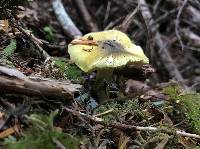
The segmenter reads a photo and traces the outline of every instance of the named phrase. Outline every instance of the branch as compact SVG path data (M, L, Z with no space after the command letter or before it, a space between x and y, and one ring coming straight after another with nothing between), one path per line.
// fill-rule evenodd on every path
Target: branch
M111 125L117 128L124 129L131 129L139 131L148 131L155 132L164 131L164 129L155 127L145 127L135 126L123 124L117 123L118 124L113 124ZM200 135L195 134L187 133L184 131L177 130L176 132L175 130L175 134L179 136L188 137L200 139ZM170 133L168 132L166 131L166 133Z
M15 26L18 30L33 42L36 46L38 50L42 55L45 59L45 60L50 59L50 55L41 47L43 44L41 41L30 32L25 30L22 28L18 26Z
M87 9L83 0L74 0L78 8L79 8L80 14L82 16L85 23L88 31L93 32L98 31L98 28L96 24L94 23L92 18L90 14Z
M32 34L31 33L31 32L26 30L19 26L21 25L17 24L19 23L14 20L17 18L10 13L6 14L9 15L6 17L10 18L10 20L11 26L16 28L20 31L15 33L17 34L16 35L20 33L20 32L24 35L29 39L30 39L30 41L34 43L34 44L37 48L37 49L45 59L50 59L50 57L48 53L44 50L43 49L41 46L42 43ZM14 17L15 19L13 19Z
M180 8L178 12L177 17L175 21L175 29L176 35L180 43L182 50L184 50L184 45L182 41L181 37L179 33L179 26L180 20L179 20L183 10L186 5L188 0L184 0L184 2L183 2L181 7Z
M200 48L200 36L190 30L191 29L186 28L182 30L183 36L188 40L191 45L198 48L198 51L200 51L199 46Z
M184 83L183 85L184 79L181 74L177 67L174 63L172 58L166 47L166 45L162 38L160 34L152 24L154 24L154 19L153 21L152 15L145 0L139 0L141 13L145 20L145 21L148 25L153 27L149 28L150 32L155 34L155 38L154 38L156 46L160 49L159 50L158 52L161 58L161 60L163 64L169 73L171 77L172 77L176 80L181 83L184 88L186 89L188 88Z
M80 117L78 116L83 116L83 118L85 118L97 123L102 124L102 125L116 128L123 130L141 131L149 131L154 132L165 131L166 133L173 134L173 132L168 131L170 130L165 130L161 128L153 127L145 127L129 125L118 123L113 123L107 124L106 122L102 121L102 119L89 115L82 113L81 115L79 111L76 111L72 109L70 109L66 107L64 107L65 110L73 114L74 115ZM187 133L184 131L183 131L178 130L174 132L176 135L185 137L189 137L193 138L200 139L200 135L195 134Z
M14 69L12 69L12 73L8 73L9 69L8 67L7 70L8 71L0 72L0 85L1 91L6 92L17 93L24 94L30 96L37 96L44 97L52 99L72 99L74 94L79 91L77 90L82 86L78 84L73 84L69 82L65 81L49 80L51 79L41 80L36 80L28 79L30 78L23 76L22 78L20 74L20 80L17 74L15 77L11 77L13 76ZM7 76L4 75L6 74Z
M99 117L89 115L81 112L80 111L76 111L72 109L65 107L62 108L71 113L72 113L72 114L77 116L77 117L81 116L87 118L88 119L97 122L95 121L100 122L104 121L103 120L102 118L97 118Z
M73 22L70 17L65 10L65 9L61 1L62 0L51 0L52 5L54 12L58 19L63 29L66 34L67 35L74 39L75 38L82 36L82 34L78 28L77 28Z
M127 32L128 29L131 23L134 19L135 16L138 11L139 7L139 3L138 6L132 11L134 12L132 12L128 15L126 17L123 21L119 27L121 31L126 32Z

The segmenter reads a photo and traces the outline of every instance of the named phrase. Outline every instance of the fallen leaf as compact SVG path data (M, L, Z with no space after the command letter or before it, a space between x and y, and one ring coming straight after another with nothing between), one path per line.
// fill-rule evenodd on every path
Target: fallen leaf
M151 87L140 81L137 81L135 80L130 79L126 81L125 85L126 85L125 89L125 93L129 95L132 94L136 95L140 95L140 100L143 101L148 101L146 100L154 101L167 100L167 96L165 95L161 92L157 90L151 89Z
M9 128L0 133L0 139L2 139L16 132L18 132L18 127L16 126Z
M0 30L2 30L7 33L8 33L9 27L9 22L6 18L6 20L0 20Z
M4 20L4 24L3 29L5 32L8 32L9 26L9 21L8 20Z
M162 93L159 91L151 89L151 90L146 91L143 95L140 96L140 99L143 101L148 101L146 100L155 101L167 100L167 96Z
M130 79L126 81L125 86L126 84L125 92L126 94L130 94L134 93L138 94L139 93L137 92L142 93L150 89L150 87L144 83L143 82Z

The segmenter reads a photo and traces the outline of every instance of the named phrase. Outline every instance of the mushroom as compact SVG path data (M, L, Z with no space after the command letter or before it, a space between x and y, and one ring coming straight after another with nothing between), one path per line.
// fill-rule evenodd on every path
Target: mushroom
M132 43L128 36L124 33L120 31L116 30L109 30L105 31L89 33L78 39L74 39L68 46L68 52L70 55L70 59L81 69L85 72L90 72L96 70L97 70L96 82L98 82L95 84L101 84L101 85L97 85L97 90L98 90L102 87L102 79L104 79L108 80L112 75L113 70L127 65L134 65L138 67L143 65L149 63L149 60L145 55L141 47L136 45Z

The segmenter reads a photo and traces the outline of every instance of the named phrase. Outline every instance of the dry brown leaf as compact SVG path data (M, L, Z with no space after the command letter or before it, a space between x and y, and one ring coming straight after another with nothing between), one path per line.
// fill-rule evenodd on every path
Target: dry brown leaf
M5 32L8 32L9 26L9 21L8 20L4 20L4 24L3 29Z
M154 89L151 89L151 87L147 85L143 82L130 79L126 81L125 86L126 84L125 93L127 94L131 94L140 95L140 99L143 101L148 101L146 100L154 101L163 100L167 100L167 96L163 94L163 93L158 90Z
M9 29L9 22L6 18L6 20L0 20L0 30L4 31L4 32L8 33Z
M134 93L138 94L138 91L140 93L144 93L146 91L150 89L150 87L144 83L143 82L130 79L126 81L125 86L126 84L125 93L128 94Z
M151 90L153 89L146 91L142 96L141 94L140 99L143 101L148 101L146 100L154 101L167 100L168 98L168 97L159 91L155 90Z
M9 128L0 133L0 139L2 139L16 132L18 132L18 127L16 126Z

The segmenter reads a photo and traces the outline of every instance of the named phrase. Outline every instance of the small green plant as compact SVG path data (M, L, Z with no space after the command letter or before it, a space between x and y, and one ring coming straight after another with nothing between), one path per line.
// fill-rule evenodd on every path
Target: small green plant
M18 141L12 137L5 139L4 143L6 149L44 149L42 148L53 149L58 148L58 144L61 144L66 147L71 149L75 149L78 148L79 141L76 138L69 134L64 133L61 131L55 129L53 125L53 120L56 115L57 115L58 111L57 111L50 113L50 116L43 115L39 115L33 114L29 117L27 118L31 121L32 125L25 133L24 137L23 137Z
M51 42L53 41L54 37L53 31L52 31L51 27L47 26L43 28L43 30L46 34L46 39Z

